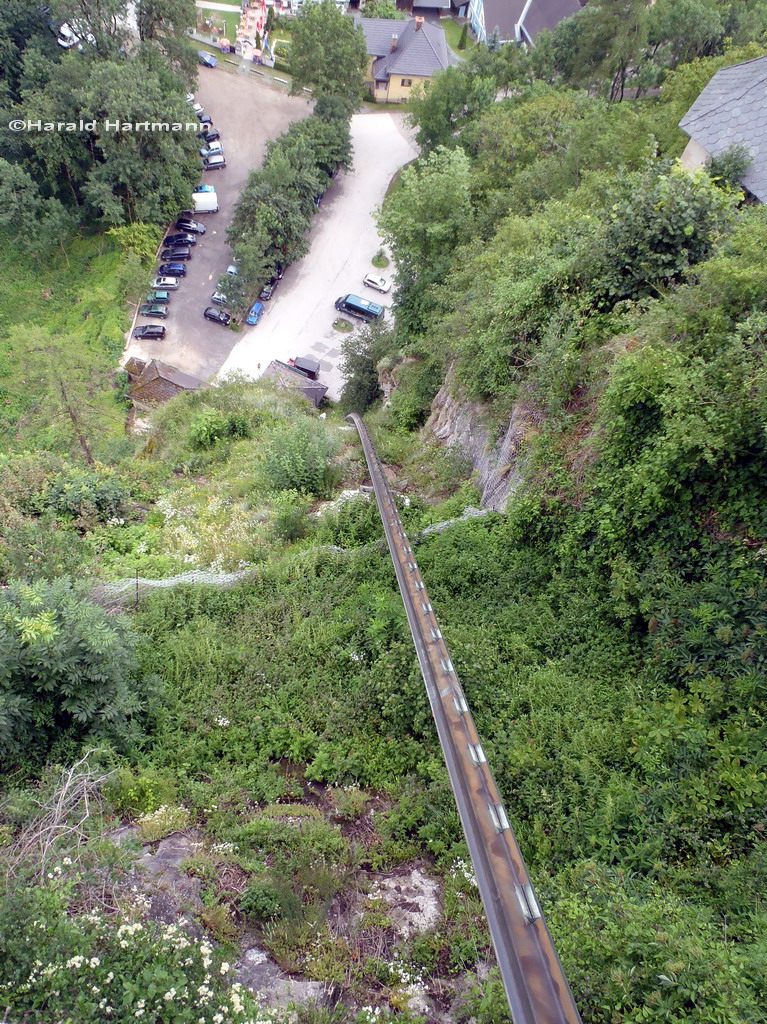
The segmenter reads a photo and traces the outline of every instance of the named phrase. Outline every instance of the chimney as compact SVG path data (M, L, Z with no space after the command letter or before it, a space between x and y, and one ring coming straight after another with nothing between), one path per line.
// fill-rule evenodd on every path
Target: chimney
M420 16L415 18L415 30L418 31L421 29L424 23L424 17Z
M393 34L391 38L390 53L396 51L398 46L398 34Z

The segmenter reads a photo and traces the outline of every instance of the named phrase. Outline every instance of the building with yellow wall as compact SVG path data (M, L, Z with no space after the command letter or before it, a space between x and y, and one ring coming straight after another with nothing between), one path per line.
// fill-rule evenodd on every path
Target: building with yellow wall
M441 27L418 17L405 21L363 18L358 21L364 31L370 59L365 81L376 102L405 102L410 98L414 85L429 82L435 73L460 60L453 56L447 45L444 31Z

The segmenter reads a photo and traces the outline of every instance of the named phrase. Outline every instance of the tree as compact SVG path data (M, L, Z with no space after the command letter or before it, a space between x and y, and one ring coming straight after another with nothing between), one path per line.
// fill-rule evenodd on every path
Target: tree
M501 48L502 44L500 30L498 26L495 26L489 36L487 42L487 48L490 53L493 54L497 53ZM464 34L467 34L468 24L464 24ZM459 48L462 48L459 43Z
M197 79L198 61L193 42L187 34L187 29L196 24L196 17L194 0L139 0L136 6L137 23L143 51L150 45L157 47L177 72L181 74L188 87Z
M402 20L406 18L406 15L398 10L394 0L365 0L361 9L361 15L365 18L371 18L395 20Z
M125 620L110 615L87 599L83 590L66 581L42 582L31 584L13 584L0 592L0 753L5 760L33 753L42 760L58 739L84 740L87 736L103 737L126 749L137 737L136 720L156 684L138 669L135 639Z
M458 67L450 66L435 76L428 88L416 87L413 91L409 121L417 130L415 139L423 152L438 146L451 145L463 126L474 118L479 112L493 103L496 91L496 84L493 78L474 73L473 67Z
M715 0L658 0L650 8L648 16L648 58L665 67L675 67L681 63L686 63L699 57L711 55L719 49L724 35L724 27L721 9Z
M368 325L361 330L350 333L344 337L341 348L342 352L341 369L344 379L344 385L340 404L343 412L356 412L362 415L381 395L377 365L379 361L397 346L389 328L377 321Z
M293 38L290 51L290 70L292 75L291 94L298 95L305 88L313 89L316 95L327 93L345 96L357 106L364 96L363 74L369 63L364 33L352 18L346 16L338 8L333 0L314 0L303 5L293 25Z
M451 251L470 228L473 216L470 198L471 174L470 160L461 148L449 149L440 146L417 164L404 168L397 188L378 213L378 225L383 237L390 246L398 269L416 278L423 269Z
M74 229L74 219L56 198L43 198L37 185L30 176L19 166L0 159L0 225L15 239L19 247L32 254L40 256L48 252L57 245L62 245ZM36 224L36 230L30 231L30 224Z
M462 29L458 44L458 49L462 51L466 49L467 44L468 40L468 22L465 22Z

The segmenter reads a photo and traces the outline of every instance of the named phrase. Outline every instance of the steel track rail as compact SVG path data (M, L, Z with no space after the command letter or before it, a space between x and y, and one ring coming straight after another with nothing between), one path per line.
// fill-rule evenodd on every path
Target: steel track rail
M361 418L355 413L346 417L359 432L374 491L450 779L477 880L514 1024L581 1024L581 1020L534 891L519 845L508 821L502 800L481 746L477 731L388 485L378 455Z

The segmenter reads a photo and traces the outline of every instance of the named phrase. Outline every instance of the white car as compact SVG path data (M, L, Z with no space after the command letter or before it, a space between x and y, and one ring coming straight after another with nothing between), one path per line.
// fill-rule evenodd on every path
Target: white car
M367 286L381 293L389 293L391 286L391 282L386 280L384 277L373 274L367 274L363 279L363 283Z
M154 280L151 286L152 289L161 290L176 290L179 286L179 279L171 276L157 276Z
M192 93L187 93L186 96L186 101L190 104L194 104L195 102L195 95Z
M231 276L237 276L239 272L236 264L232 262L227 268L226 273Z
M204 112L204 108L201 104L197 102L193 102L193 109L196 115L200 115Z

